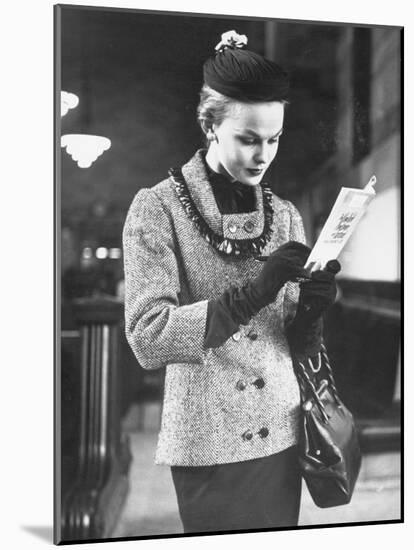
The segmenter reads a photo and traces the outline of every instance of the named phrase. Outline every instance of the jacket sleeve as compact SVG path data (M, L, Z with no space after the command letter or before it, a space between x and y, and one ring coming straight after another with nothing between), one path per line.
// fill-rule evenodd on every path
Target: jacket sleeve
M146 369L157 369L172 363L194 363L201 364L203 360L203 348L207 311L207 300L200 301L187 305L179 305L180 284L173 229L170 217L155 192L150 189L141 189L133 200L126 219L123 234L125 283L125 327L127 339L140 365Z
M284 300L284 311L285 327L295 317L299 296L299 283L288 282L286 285ZM298 210L290 201L286 201L290 212L290 217L289 240L293 240L307 245L306 238L303 224L301 216Z

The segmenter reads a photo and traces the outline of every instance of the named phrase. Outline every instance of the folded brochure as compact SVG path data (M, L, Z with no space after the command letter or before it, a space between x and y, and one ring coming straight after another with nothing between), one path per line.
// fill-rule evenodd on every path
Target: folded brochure
M305 268L311 271L319 269L323 269L328 261L337 258L359 222L366 211L369 204L375 196L375 191L373 188L376 182L376 177L373 175L367 185L362 189L346 188L342 188L339 193L335 203L323 228L308 258Z

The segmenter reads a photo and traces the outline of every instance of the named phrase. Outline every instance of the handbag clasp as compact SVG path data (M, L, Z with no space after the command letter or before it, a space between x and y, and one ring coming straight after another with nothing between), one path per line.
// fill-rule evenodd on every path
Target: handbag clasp
M315 391L314 395L303 403L302 407L305 412L309 412L313 408L314 404L317 404L322 416L325 423L329 422L329 417L321 400L321 396L325 389L329 387L329 383L327 379L322 379L320 383L319 388Z

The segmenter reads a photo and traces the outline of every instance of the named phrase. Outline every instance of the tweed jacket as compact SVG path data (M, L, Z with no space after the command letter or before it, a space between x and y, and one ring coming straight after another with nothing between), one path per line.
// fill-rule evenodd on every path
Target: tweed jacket
M299 285L290 282L282 288L274 302L263 309L219 348L203 349L208 301L217 298L230 286L242 286L259 273L263 264L252 259L220 255L202 236L180 202L173 181L169 177L151 188L143 188L136 195L128 212L123 233L125 272L125 323L127 339L141 367L148 369L166 368L162 421L155 458L157 464L199 466L237 462L267 456L283 450L297 442L300 396L285 333L285 321L295 313ZM255 238L262 233L264 225L262 186L255 186L256 211L221 215L215 200L200 152L181 168L191 196L206 223L218 234L237 239ZM273 195L273 233L262 254L268 254L289 240L305 242L301 216L292 204Z

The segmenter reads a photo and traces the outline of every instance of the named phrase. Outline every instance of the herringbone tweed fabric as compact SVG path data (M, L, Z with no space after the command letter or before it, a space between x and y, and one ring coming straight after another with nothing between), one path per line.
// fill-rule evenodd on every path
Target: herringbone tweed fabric
M166 367L166 373L162 422L155 459L158 464L195 466L236 462L267 456L297 443L300 398L284 329L286 319L294 314L298 295L298 284L289 283L280 291L275 302L263 309L245 326L218 348L205 350L203 346L208 300L216 298L229 286L241 286L257 275L263 265L251 258L225 257L219 254L201 235L179 201L173 182L168 178L150 189L144 188L136 194L128 213L123 233L126 289L125 308L127 338L140 365L148 370ZM261 186L255 187L257 211L249 213L221 215L207 178L200 151L182 169L191 195L198 209L211 228L222 235L245 239L260 235L264 222ZM289 240L305 242L301 218L294 205L273 195L273 235L262 254L268 254ZM244 230L246 220L252 220L256 226L253 232ZM237 225L237 232L228 234L230 223Z

